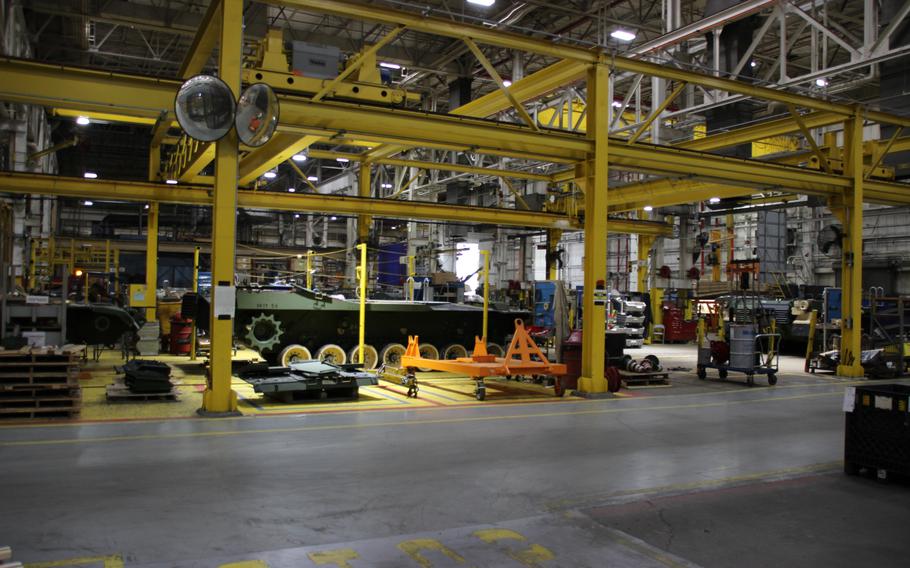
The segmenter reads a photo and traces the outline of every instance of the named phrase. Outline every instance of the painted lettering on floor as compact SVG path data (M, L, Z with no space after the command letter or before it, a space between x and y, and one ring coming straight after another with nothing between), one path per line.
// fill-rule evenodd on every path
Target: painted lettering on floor
M419 564L422 568L432 568L433 563L420 553L425 551L435 551L441 553L460 564L465 564L465 559L455 552L445 546L435 539L413 539L398 544L398 548L407 554Z
M515 550L510 547L505 551L509 556L524 565L532 568L539 566L539 562L552 560L556 557L549 549L537 544L531 543L528 548L521 550ZM522 542L526 542L527 538L517 532L507 529L485 529L487 530L474 531L473 535L487 543L492 544L505 540L514 540Z
M361 558L353 549L348 548L346 549L340 549L307 553L309 558L315 565L332 565L341 568L353 568L347 561Z

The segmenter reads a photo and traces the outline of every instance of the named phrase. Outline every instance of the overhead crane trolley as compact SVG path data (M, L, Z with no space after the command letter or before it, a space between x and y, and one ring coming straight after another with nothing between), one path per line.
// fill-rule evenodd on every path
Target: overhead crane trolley
M550 363L525 328L522 320L516 318L514 335L504 358L487 354L486 340L475 336L475 346L472 356L453 359L427 359L420 357L419 342L418 336L409 336L408 347L401 359L401 365L407 371L403 383L409 387L408 396L416 396L418 387L415 370L419 368L451 372L468 376L475 381L475 398L481 401L485 399L486 386L483 379L492 376L537 375L563 376L567 373L566 364Z

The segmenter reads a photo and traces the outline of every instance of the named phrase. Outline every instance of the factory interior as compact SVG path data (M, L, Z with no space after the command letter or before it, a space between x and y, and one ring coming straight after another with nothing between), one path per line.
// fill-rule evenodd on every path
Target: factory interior
M907 566L910 486L910 75L910 0L0 0L0 568L627 567Z

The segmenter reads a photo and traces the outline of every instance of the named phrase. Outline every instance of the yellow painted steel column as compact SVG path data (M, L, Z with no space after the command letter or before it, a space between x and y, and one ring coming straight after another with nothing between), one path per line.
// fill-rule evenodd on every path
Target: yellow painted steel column
M483 258L483 319L482 338L485 344L488 340L489 308L489 265L490 250L481 250L479 251Z
M638 236L637 269L637 291L642 293L648 290L648 276L649 272L648 268L650 251L656 237L641 235Z
M232 129L226 136L216 143L215 174L213 207L212 254L212 305L210 326L211 338L209 375L200 413L206 415L235 413L237 409L237 397L231 388L231 359L233 328L233 317L229 315L216 315L220 294L230 295L234 286L238 160L238 144L236 132ZM243 2L222 1L219 56L219 76L231 89L235 97L239 96L242 48Z
M159 202L151 202L147 214L146 261L146 282L145 309L146 321L151 322L155 321L157 308L157 282L158 260L158 238L159 216Z
M408 298L412 303L415 299L415 295L416 257L410 254L407 258L408 280L407 279L408 287Z
M371 164L367 162L363 162L360 167L360 173L358 181L358 196L367 198L371 197ZM372 219L370 215L359 215L357 227L358 229L358 241L365 244L368 240Z
M312 288L313 275L312 274L312 262L313 254L312 250L308 250L306 254L306 287L311 290Z
M193 274L192 290L196 294L198 294L199 286L198 288L200 261L200 247L194 247ZM194 317L191 326L190 349L190 360L196 361L197 356L196 350L197 348L197 330L196 317Z
M367 247L366 243L359 243L356 248L360 251L360 265L357 271L359 282L360 297L359 306L358 363L363 365L365 354L365 331L367 284Z
M36 285L36 278L37 270L36 272L37 252L37 241L34 239L31 240L30 254L29 277L28 291L30 291L34 289Z
M605 285L607 277L607 212L609 111L611 103L608 99L609 69L604 63L597 63L589 69L587 77L588 99L587 136L594 141L594 152L586 157L584 185L585 213L583 317L583 338L581 376L579 380L579 390L586 393L603 393L608 391L607 382L604 377L606 317L607 302Z
M558 229L547 229L547 236L546 247L547 255L546 259L547 275L547 279L552 281L558 279L558 261L555 254L558 249L558 246L562 235L562 231Z
M844 191L843 208L845 235L843 240L842 277L842 311L840 361L837 371L839 375L851 377L863 376L864 372L861 363L861 300L862 292L863 198L863 119L858 110L853 118L844 122L844 142L845 174L852 179L853 188Z

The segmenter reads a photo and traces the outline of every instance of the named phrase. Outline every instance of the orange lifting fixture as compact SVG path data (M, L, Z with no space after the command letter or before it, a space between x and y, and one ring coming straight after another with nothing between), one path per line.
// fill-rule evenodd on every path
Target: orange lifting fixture
M416 396L417 388L414 372L416 368L422 368L456 373L471 377L475 382L475 397L479 400L484 400L485 396L484 378L489 376L542 375L560 376L567 374L566 364L550 363L526 330L522 320L515 319L515 331L505 357L496 357L487 353L486 340L475 336L475 347L471 357L451 359L428 359L419 357L419 336L409 336L407 349L401 360L401 366L408 370L405 382L409 387L409 396Z

